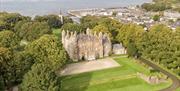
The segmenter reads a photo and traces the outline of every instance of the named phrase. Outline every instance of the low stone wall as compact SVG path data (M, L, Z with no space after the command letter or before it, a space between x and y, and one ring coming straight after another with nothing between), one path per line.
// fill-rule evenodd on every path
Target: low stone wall
M162 78L160 78L156 76L148 76L144 74L140 73L137 73L137 76L146 81L147 83L152 84L158 84L162 82L165 82L166 80Z

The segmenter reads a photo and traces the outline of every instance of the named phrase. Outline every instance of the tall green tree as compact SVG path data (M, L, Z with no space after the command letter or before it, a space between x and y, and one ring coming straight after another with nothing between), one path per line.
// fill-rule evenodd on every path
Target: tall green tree
M66 30L70 31L83 32L85 30L82 25L74 23L68 23L64 24L61 28L61 30Z
M135 44L134 44L132 40L130 40L127 46L127 52L129 56L133 57L137 57L138 55L138 51Z
M120 43L121 41L126 48L128 44L128 43L130 40L134 42L136 45L138 40L139 41L141 38L141 37L145 31L144 30L142 26L139 26L135 24L130 24L132 23L128 24L125 24L121 27L119 28L118 33L116 37L117 41L118 39Z
M153 18L154 21L159 21L160 20L160 16L158 15L154 15Z
M142 56L146 58L156 62L162 65L164 65L164 67L168 67L167 68L172 70L179 75L179 73L178 69L180 68L180 64L178 60L180 59L180 57L179 52L180 54L179 46L180 46L179 42L180 38L177 30L174 32L166 26L164 25L156 25L150 28L149 32L148 32L144 34L138 44L140 44L136 47L138 47L138 49L142 54Z
M110 32L106 26L102 25L99 25L95 26L92 30L97 33L102 32L102 33L106 33L110 36L108 37L112 37L112 36Z
M17 22L25 20L29 20L27 21L31 20L31 18L26 16L23 16L17 13L10 13L4 12L0 12L0 17L1 15L0 20L0 31L5 30L13 30L14 27Z
M0 47L14 48L17 48L20 42L20 40L16 34L14 32L6 30L7 31L1 31L0 34Z
M3 91L5 90L5 88L2 76L0 74L0 90Z
M59 27L63 24L62 23L59 16L55 15L48 15L44 16L37 16L33 19L36 21L43 22L47 22L50 27L53 28L61 28Z
M59 81L55 73L53 73L55 72L50 69L52 68L48 68L50 67L45 65L47 64L41 63L37 63L32 66L32 70L30 71L26 74L25 75L23 81L21 85L21 90L24 91L60 91L60 83L57 81Z
M36 21L41 22L47 22L50 27L53 28L61 28L62 25L68 23L73 23L72 19L68 17L63 16L63 22L62 22L60 17L57 15L46 15L44 16L37 16L33 19Z
M11 88L12 86L16 85L21 82L22 79L24 74L28 71L33 63L33 59L32 56L22 53L15 53L11 50L7 48L0 47L0 74L1 72L0 77L2 77L2 84L4 84L4 86L5 86L7 90Z
M83 28L88 28L93 29L97 24L98 26L98 22L100 19L100 17L94 16L85 16L80 19L81 24L85 27Z
M56 69L62 66L68 59L67 53L66 53L65 49L64 49L62 44L58 39L58 38L53 35L45 35L39 38L39 39L34 41L30 44L26 46L25 50L32 55L33 55L33 57L37 60L36 63L43 63L45 61L49 61L48 63L51 68L52 66L52 69Z

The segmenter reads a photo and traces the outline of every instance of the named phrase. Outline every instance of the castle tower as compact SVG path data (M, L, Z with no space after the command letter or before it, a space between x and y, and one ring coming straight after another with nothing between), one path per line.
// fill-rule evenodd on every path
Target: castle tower
M106 32L103 36L103 52L105 57L110 55L112 47L111 42L107 33Z
M96 50L97 55L98 53L98 58L102 58L103 56L103 50L102 37L102 32L99 32L97 35L95 32L94 36L98 39L95 40L95 43L98 45L95 46Z

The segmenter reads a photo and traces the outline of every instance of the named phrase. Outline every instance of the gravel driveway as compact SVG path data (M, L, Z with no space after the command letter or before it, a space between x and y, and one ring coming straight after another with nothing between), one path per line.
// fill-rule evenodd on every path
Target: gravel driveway
M93 71L105 69L110 68L116 67L120 66L118 63L111 58L103 58L105 59L100 59L92 61L87 61L76 63L68 64L61 72L60 70L60 75L63 76L75 74L79 74L80 73Z

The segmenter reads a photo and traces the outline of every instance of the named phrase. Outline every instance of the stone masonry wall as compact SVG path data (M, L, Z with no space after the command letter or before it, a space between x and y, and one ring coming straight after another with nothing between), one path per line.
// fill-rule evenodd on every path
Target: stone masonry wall
M103 34L100 32L101 33L91 32L91 30L87 28L86 33L82 33L78 34L76 32L62 31L62 41L63 45L70 57L73 61L84 60L93 60L99 58L106 57L104 56L109 56L109 53L110 55L112 49L111 42L107 34Z

